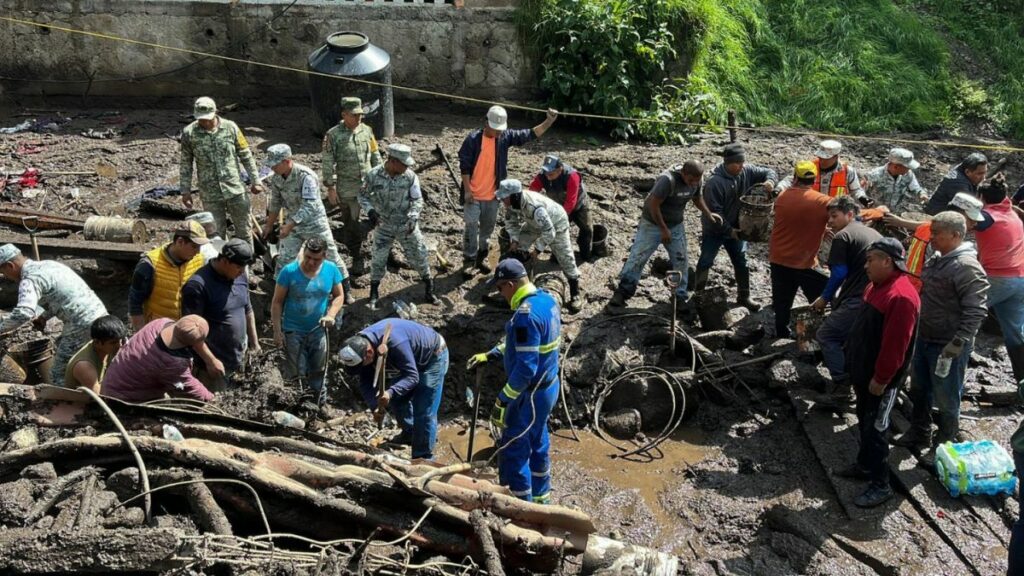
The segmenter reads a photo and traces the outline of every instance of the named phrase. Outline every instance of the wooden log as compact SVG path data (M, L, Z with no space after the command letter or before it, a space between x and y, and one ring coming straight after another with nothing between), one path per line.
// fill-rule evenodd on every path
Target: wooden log
M173 559L180 546L178 531L170 529L147 528L119 530L95 530L57 534L48 530L20 529L6 530L0 540L0 573L94 573L105 574L125 572L161 572L181 567L184 563Z
M24 520L24 525L28 526L34 523L44 516L56 503L67 488L77 482L82 480L88 476L97 474L95 468L88 467L79 469L71 473L61 477L54 481L48 488L41 499L30 509ZM17 451L31 450L32 448Z
M472 525L481 549L481 553L487 573L491 576L506 576L501 563L501 557L495 545L491 530L490 520L482 510L475 510L470 515L470 521Z

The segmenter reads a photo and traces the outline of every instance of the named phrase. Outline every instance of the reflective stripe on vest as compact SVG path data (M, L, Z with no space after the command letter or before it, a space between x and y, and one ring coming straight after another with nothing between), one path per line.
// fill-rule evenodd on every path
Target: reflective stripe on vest
M918 228L913 236L908 250L907 261L907 267L911 274L919 277L926 259L927 249L930 243L931 229L930 223L926 223Z
M180 317L181 289L187 281L203 264L203 258L201 252L180 266L176 266L166 257L165 250L169 244L157 247L146 253L154 268L153 286L149 297L144 304L144 315L146 322L162 317L176 320Z
M829 185L828 195L833 198L847 194L847 165L841 162L840 165L833 173ZM814 160L815 165L818 170L813 187L814 190L821 192L821 181L820 158Z

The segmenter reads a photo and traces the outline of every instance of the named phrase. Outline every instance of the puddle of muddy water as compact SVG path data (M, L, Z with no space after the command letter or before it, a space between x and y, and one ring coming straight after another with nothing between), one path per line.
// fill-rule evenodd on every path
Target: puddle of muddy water
M686 537L693 532L679 516L664 507L661 500L662 493L684 481L684 470L710 456L711 449L703 445L701 430L684 428L660 446L652 459L627 460L610 457L616 450L589 431L579 431L580 442L575 441L570 430L559 430L551 434L553 501L582 509L591 514L601 531L634 532L638 543L681 555L686 551ZM439 430L437 452L439 461L446 464L460 461L466 457L468 446L468 426L444 426ZM479 427L474 442L474 451L481 457L489 457L494 445L492 438L485 427Z

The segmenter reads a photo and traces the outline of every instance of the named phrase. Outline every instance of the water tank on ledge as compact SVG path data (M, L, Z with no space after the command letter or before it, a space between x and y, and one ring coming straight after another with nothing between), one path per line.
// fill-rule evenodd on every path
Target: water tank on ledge
M337 32L329 35L324 45L312 52L308 59L308 70L339 77L331 78L320 75L308 75L309 89L315 119L314 128L320 136L340 121L342 97L353 96L361 98L364 111L364 122L371 125L377 138L387 138L394 134L394 119L390 56L387 52L371 43L366 35L356 32ZM382 83L386 86L362 83L349 78Z

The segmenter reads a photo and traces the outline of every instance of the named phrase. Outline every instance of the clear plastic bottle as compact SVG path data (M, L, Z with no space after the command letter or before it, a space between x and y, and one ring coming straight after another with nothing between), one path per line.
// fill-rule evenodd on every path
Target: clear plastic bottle
M934 375L940 378L944 378L948 376L950 372L953 359L953 357L948 357L944 355L940 355L937 361ZM959 337L955 337L952 342L954 345L962 347L963 345L963 339Z
M411 319L416 317L418 311L415 304L408 303L400 299L396 299L392 305L395 313L402 319Z
M307 423L302 419L294 415L284 411L279 410L272 413L273 418L278 425L298 429L304 429Z
M163 437L167 440L178 442L183 441L185 439L181 432L174 426L165 423L162 427Z

